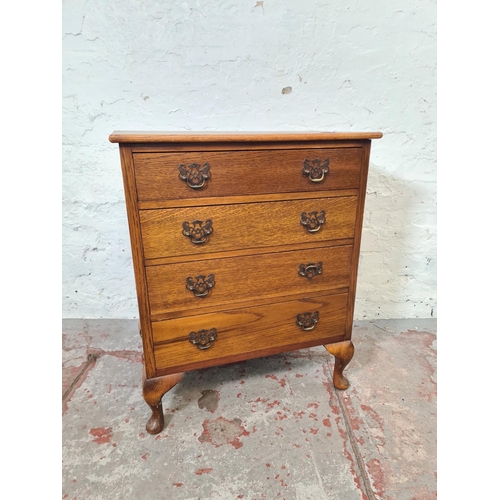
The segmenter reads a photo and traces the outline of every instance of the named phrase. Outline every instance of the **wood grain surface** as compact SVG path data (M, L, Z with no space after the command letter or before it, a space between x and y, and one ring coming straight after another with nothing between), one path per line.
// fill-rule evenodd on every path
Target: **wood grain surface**
M128 143L194 142L245 142L304 141L327 140L332 141L339 140L374 139L383 137L381 132L299 132L227 132L223 131L217 132L180 132L158 131L115 131L110 134L109 138L110 142L115 143L123 142Z
M238 257L248 255L253 255L258 252L260 254L270 254L278 252L284 252L296 250L304 250L334 246L340 246L353 245L354 238L341 239L322 241L285 245L262 247L257 250L254 248L240 248L236 250L227 251L215 253L201 253L197 255L192 255L194 254L178 256L157 258L153 259L145 259L145 266L153 266L185 262L209 260L219 258L223 258Z
M147 432L151 434L157 434L163 430L164 424L164 418L162 402L163 395L174 387L181 379L183 374L179 373L153 378L147 378L145 371L143 374L143 398L150 407L152 411L152 415L148 421L146 427Z
M335 360L333 380L335 387L340 390L345 390L350 386L348 379L344 376L343 372L345 368L351 360L354 354L354 346L350 339L342 342L338 342L331 344L327 344L324 346L331 354L335 356Z
M236 196L214 197L207 197L190 199L147 201L142 201L137 203L139 210L159 209L168 208L180 208L200 206L217 205L259 203L275 201L291 201L296 200L325 198L337 197L358 196L359 189L338 189L340 190L320 191L313 192L315 194L304 192L290 193L268 194Z
M153 323L153 333L155 341L155 359L160 373L164 370L181 371L240 360L274 353L276 348L280 352L299 348L305 345L309 346L330 343L329 339L342 340L344 334L347 293L292 301L281 302L270 305L244 308L233 311L226 311L187 318L182 318ZM217 328L217 338L207 350L201 350L189 342L189 332L212 328ZM306 332L296 324L296 316L305 312L319 312L319 320L314 329Z
M359 140L315 141L303 141L286 141L264 142L260 141L250 142L205 142L201 143L197 142L177 142L145 143L128 143L132 149L132 153L169 153L205 151L231 151L284 150L326 149L351 147L352 148L358 148L363 141Z
M345 148L309 150L278 150L166 153L134 153L134 160L138 197L138 201L154 201L172 199L194 198L274 193L301 192L311 192L335 189L350 189L359 187L362 152L362 148ZM209 163L211 176L201 189L192 189L183 181L179 179L179 165L189 165L194 163L201 165ZM322 182L313 182L302 174L303 162L307 159L329 159L329 171Z
M347 197L259 203L157 210L148 210L140 211L140 219L145 259L176 256L195 256L208 253L239 249L248 249L272 246L320 242L337 239L353 238L356 218L357 197ZM199 219L203 224L208 220L212 221L213 233L207 236L207 242L200 244L196 244L183 234L183 222L191 223ZM314 211L326 213L326 221L317 233L310 233L300 222L302 212L310 213Z
M356 222L355 237L353 248L351 273L349 298L348 302L346 328L346 335L347 339L351 338L352 332L356 292L359 261L363 222L364 209L365 203L368 175L371 144L370 140L363 143L363 151L361 177L360 191L359 192L357 213L358 215Z
M139 214L137 206L137 195L133 170L132 154L129 146L124 145L120 145L120 154L128 220L137 297L140 321L140 330L144 351L143 355L144 359L146 378L154 377L156 373L152 344L152 337L149 304L147 286L144 262L144 254L139 221Z
M353 246L338 246L316 249L311 249L267 254L205 260L157 266L151 266L146 268L151 316L154 320L163 318L166 313L178 310L194 310L199 307L223 307L224 304L248 301L254 298L280 298L284 296L323 290L327 291L349 286L352 254ZM186 277L215 275L215 286L205 298L194 297L193 293L186 289ZM322 274L310 279L299 276L298 271L299 265L322 262Z

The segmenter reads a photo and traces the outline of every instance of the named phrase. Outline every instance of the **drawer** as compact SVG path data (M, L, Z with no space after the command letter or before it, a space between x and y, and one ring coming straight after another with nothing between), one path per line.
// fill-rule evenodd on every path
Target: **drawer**
M339 239L353 238L356 218L357 196L324 198L292 201L240 204L140 211L140 220L145 259L174 256L195 255L245 248L256 248L288 244L309 243Z
M133 153L138 199L140 201L157 201L175 199L262 194L298 192L311 192L336 189L350 189L359 187L362 158L362 148L348 148L246 151L169 153ZM322 167L328 163L328 173L322 173ZM317 181L323 177L320 182L314 182L309 179L309 175ZM304 168L310 172L303 176ZM183 174L186 180L180 180Z
M256 298L275 298L296 294L326 291L349 286L353 246L347 245L284 252L196 261L154 266L148 266L146 270L151 314L152 319L160 319L175 311L185 313L189 310L193 316L198 308L213 307L222 307L226 304L244 301ZM298 275L300 266L304 275ZM194 294L205 294L202 298ZM193 291L188 290L186 286L191 286Z
M345 332L345 321L347 301L347 293L332 295L227 311L169 320L153 323L154 352L157 370L181 371L237 361L336 341L343 340ZM216 339L210 342L210 331L216 330ZM190 342L190 332L194 332L193 341L199 341L198 346ZM205 329L208 333L203 340L202 334L197 333ZM303 327L297 325L297 315L302 322ZM312 328L306 331L302 328ZM203 345L204 340L208 343Z

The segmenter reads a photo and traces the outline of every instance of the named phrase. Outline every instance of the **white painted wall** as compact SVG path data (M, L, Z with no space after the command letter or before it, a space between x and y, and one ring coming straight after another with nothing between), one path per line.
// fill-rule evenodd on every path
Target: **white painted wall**
M92 318L138 317L118 148L106 140L112 130L262 130L383 131L384 138L373 142L355 315L357 319L428 317L436 313L436 10L435 0L382 1L225 0L201 1L63 0L63 317ZM291 93L281 93L289 85Z

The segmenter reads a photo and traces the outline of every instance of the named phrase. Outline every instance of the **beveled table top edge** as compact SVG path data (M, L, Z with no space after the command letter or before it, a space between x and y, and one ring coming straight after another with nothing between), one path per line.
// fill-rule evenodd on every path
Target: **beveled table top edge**
M109 141L113 143L164 143L187 142L205 143L208 142L269 142L292 141L312 141L359 140L378 139L384 135L380 132L221 132L182 132L154 131L150 132L144 131L113 131L109 137Z

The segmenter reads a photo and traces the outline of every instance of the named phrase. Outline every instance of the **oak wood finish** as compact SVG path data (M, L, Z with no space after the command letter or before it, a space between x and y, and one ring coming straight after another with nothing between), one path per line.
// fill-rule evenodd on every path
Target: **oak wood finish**
M255 297L276 297L291 296L295 294L319 291L327 291L349 286L352 252L352 246L334 247L238 257L213 259L199 262L195 261L161 266L151 266L146 268L151 318L155 320L165 318L168 313L178 310L193 310L195 315L197 307L213 307L220 308L229 303L248 301ZM186 277L215 275L215 285L206 297L196 298L186 287ZM322 261L323 273L309 280L299 275L300 264L316 263Z
M204 151L239 151L244 150L248 151L279 150L325 149L325 143L329 149L340 149L350 147L358 148L360 145L359 141L348 140L334 142L314 141L252 142L228 142L224 143L216 142L205 142L201 145L195 142L191 143L187 142L171 143L129 143L132 148L132 153L163 153L198 152L202 149Z
M136 204L140 210L170 208L195 207L214 205L222 205L245 204L278 201L282 201L310 199L311 195L306 192L300 192L296 193L287 193L254 195L238 196L212 197L208 197L196 199L163 200L151 201L140 201ZM358 196L359 189L352 189L340 190L318 191L314 193L314 199L324 198L339 197Z
M352 245L355 240L353 238L332 240L305 243L289 244L257 248L242 248L235 250L230 250L222 252L210 253L195 255L194 254L150 259L145 260L145 266L155 266L165 264L170 264L183 262L200 261L213 259L222 256L225 258L249 255L253 255L257 252L262 255L296 250L301 249L305 250L310 249L323 248L333 246L345 246Z
M359 188L362 151L361 147L312 150L280 150L167 153L134 153L134 160L138 198L139 202L175 199L283 193L294 192L312 192L326 190ZM211 176L200 189L193 189L179 178L179 165L191 165L209 165ZM321 183L311 182L308 177L302 174L304 160L313 158L329 159L329 172Z
M382 132L310 132L306 133L288 132L203 132L133 131L115 131L108 136L111 143L180 143L184 142L191 143L200 143L211 142L230 143L239 142L243 143L254 142L311 141L334 141L368 139L377 139L382 137Z
M331 354L335 356L335 361L333 379L334 386L340 390L344 390L348 388L350 384L346 377L343 374L344 369L351 360L354 354L354 346L350 339L345 341L325 345L325 347Z
M139 221L139 216L136 202L137 198L137 194L133 172L133 165L132 154L129 146L125 145L120 145L120 154L125 193L133 262L140 321L140 329L144 350L143 354L146 374L148 378L154 377L156 373L153 351L151 324L149 319L150 314L146 278L146 274L144 266L144 254Z
M151 433L160 433L164 425L161 397L180 380L183 372L322 344L335 358L333 382L337 389L346 389L349 384L342 372L353 356L352 325L371 140L382 137L380 132L348 133L223 133L113 132L109 141L119 143L130 232L144 354L144 397L153 412L146 429ZM203 170L203 179L190 173Z
M146 425L146 430L151 434L157 434L163 430L164 424L164 418L162 402L163 395L171 389L181 380L183 373L178 373L152 378L147 378L145 372L143 372L143 397L152 410L152 414Z
M225 311L235 311L244 307L253 307L262 305L273 304L282 299L282 297L278 298L274 297L262 297L258 296L251 299L239 302L235 301L219 306L214 307L208 306L202 306L203 302L200 300L200 308L183 310L181 309L172 311L172 312L163 314L156 318L152 318L153 323L164 320L184 317L195 316L203 314L208 314L222 309ZM304 289L304 291L295 295L284 297L287 299L294 300L298 300L306 298L313 298L325 295L325 293L331 293L329 291L322 290L312 291ZM346 293L350 292L348 287L342 287L331 291L331 292L337 294Z
M353 238L356 218L357 197L347 197L292 201L197 207L162 210L144 210L140 212L140 219L145 259L151 259L163 257L191 255L196 256L201 254L245 248L259 248L268 246L289 245L339 239ZM180 237L183 233L183 223L192 223L199 220L203 226L209 220L212 225L212 233L206 236L206 243L196 244L188 237ZM309 233L301 223L301 213L326 212L326 222L316 234Z
M158 371L163 373L183 371L210 366L215 359L218 364L234 362L237 355L238 360L256 358L261 353L276 348L281 352L292 350L307 346L321 344L344 338L347 293L332 295L255 307L246 307L233 311L226 311L153 323L155 342L155 354ZM190 331L217 328L217 338L209 349L201 350L190 344L188 339ZM296 324L297 315L302 313L319 311L319 321L311 331L305 331Z
M363 220L364 208L368 174L370 150L371 145L370 141L363 141L363 158L362 162L360 192L358 198L357 218L355 232L355 239L353 248L351 272L350 289L351 292L349 296L347 316L346 327L346 333L349 339L351 338L354 313L355 298L359 260Z

